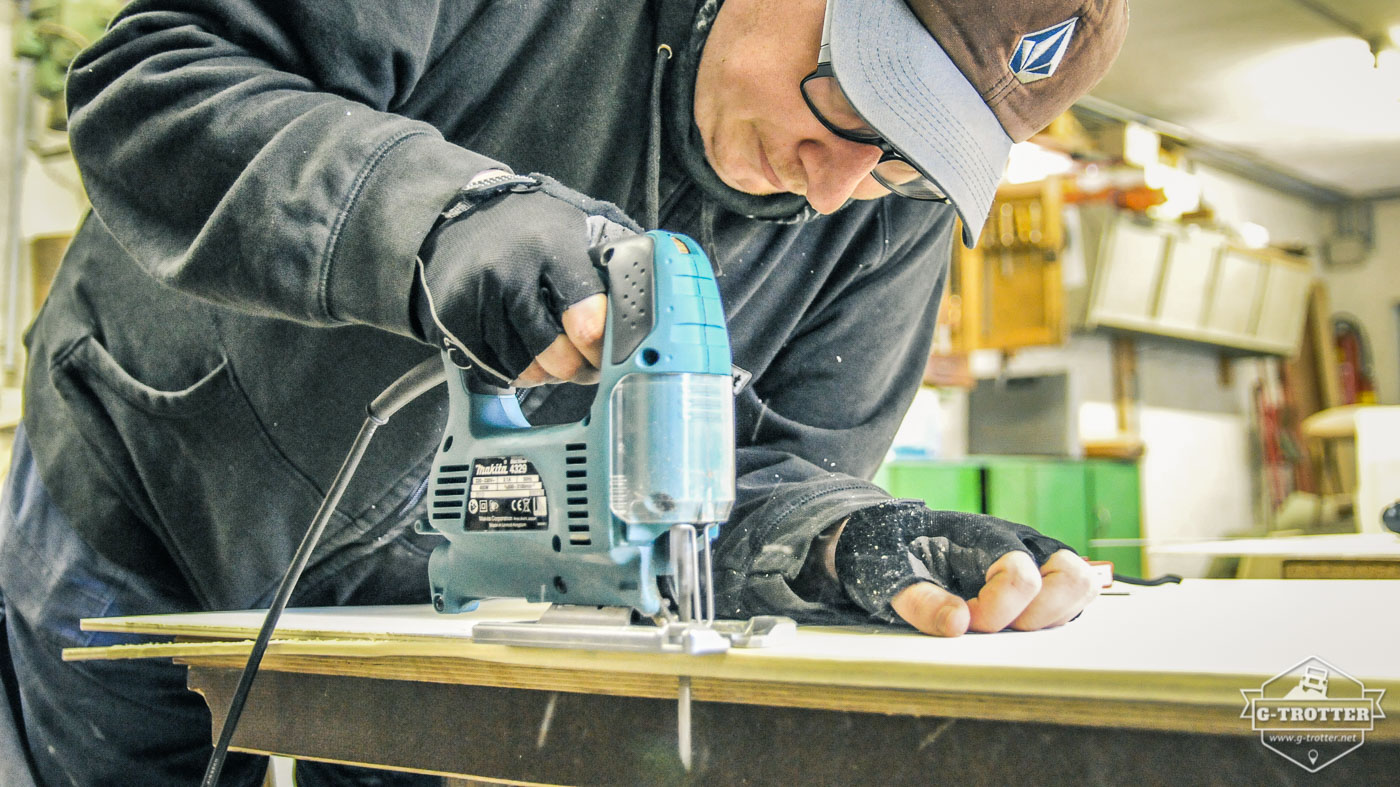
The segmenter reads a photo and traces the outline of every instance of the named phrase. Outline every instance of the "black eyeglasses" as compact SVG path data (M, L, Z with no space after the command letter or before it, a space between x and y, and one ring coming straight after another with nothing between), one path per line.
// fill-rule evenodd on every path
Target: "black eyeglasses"
M844 139L877 147L882 151L882 156L871 173L879 183L893 192L908 198L931 201L948 201L948 197L937 184L883 138L854 108L838 84L829 62L821 62L800 84L802 95L812 113L832 133Z

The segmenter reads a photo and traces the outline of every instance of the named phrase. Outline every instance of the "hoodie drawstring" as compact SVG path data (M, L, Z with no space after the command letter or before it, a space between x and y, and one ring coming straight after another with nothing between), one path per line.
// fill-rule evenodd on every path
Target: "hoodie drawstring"
M702 194L701 199L701 219L700 223L701 237L701 246L706 250L716 277L723 276L723 270L715 237L715 226L717 219L717 205L706 196Z
M649 229L659 229L660 219L660 194L663 78L667 63L672 59L673 51L667 43L658 44L653 69L649 108L650 120L647 148L643 225ZM700 238L701 247L706 251L716 276L723 275L716 244L714 227L716 222L717 206L702 192L700 196L701 205Z

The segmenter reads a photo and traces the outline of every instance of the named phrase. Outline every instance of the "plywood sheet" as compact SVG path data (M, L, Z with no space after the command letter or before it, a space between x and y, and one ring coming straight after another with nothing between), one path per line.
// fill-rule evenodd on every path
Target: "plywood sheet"
M1400 535L1389 533L1363 533L1261 538L1225 539L1177 544L1155 545L1149 548L1155 554L1179 554L1225 556L1246 556L1280 558L1353 559L1400 559Z
M1158 689L1187 695L1198 688L1209 693L1223 686L1250 687L1252 678L1272 676L1309 655L1321 656L1365 681L1400 688L1400 628L1384 610L1400 608L1400 581L1301 581L1189 580L1181 585L1135 589L1098 599L1075 623L1056 629L939 639L882 628L802 628L793 643L760 650L735 650L723 655L692 657L479 645L465 640L471 625L481 619L521 619L538 613L542 606L510 601L487 603L478 612L455 616L436 615L427 606L288 610L279 629L279 638L375 640L374 654L489 661L520 666L911 689L928 688L1055 693L1071 690L1088 696L1126 691L1149 694ZM214 638L252 638L262 617L256 611L87 620L85 629Z
M534 620L550 605L511 599L485 601L476 611L450 615L436 613L429 605L313 608L285 610L277 629L278 636L286 638L469 640L474 623L483 620ZM248 638L256 636L264 620L265 610L249 610L89 619L82 622L84 630L214 638Z

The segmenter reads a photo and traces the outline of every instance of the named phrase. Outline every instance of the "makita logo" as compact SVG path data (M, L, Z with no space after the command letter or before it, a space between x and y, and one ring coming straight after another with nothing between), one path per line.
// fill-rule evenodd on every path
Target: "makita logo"
M1066 52L1079 17L1074 17L1051 27L1024 35L1017 44L1009 64L1011 70L1021 83L1035 82L1053 75Z
M476 468L476 473L480 475L504 475L509 474L509 467L507 463L503 462L499 462L494 464L478 464Z

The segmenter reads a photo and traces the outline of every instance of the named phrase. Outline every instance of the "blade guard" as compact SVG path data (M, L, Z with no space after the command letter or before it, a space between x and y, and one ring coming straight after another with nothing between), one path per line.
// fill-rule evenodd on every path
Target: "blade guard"
M730 348L719 294L708 259L692 239L655 230L596 250L595 261L604 271L610 298L598 389L587 418L572 424L530 427L512 390L483 390L444 354L449 394L448 422L430 478L428 523L448 540L434 549L428 564L434 607L442 613L468 610L487 597L518 597L565 604L628 606L652 616L661 609L656 577L669 572L662 536L673 524L723 522L734 501L734 446Z

